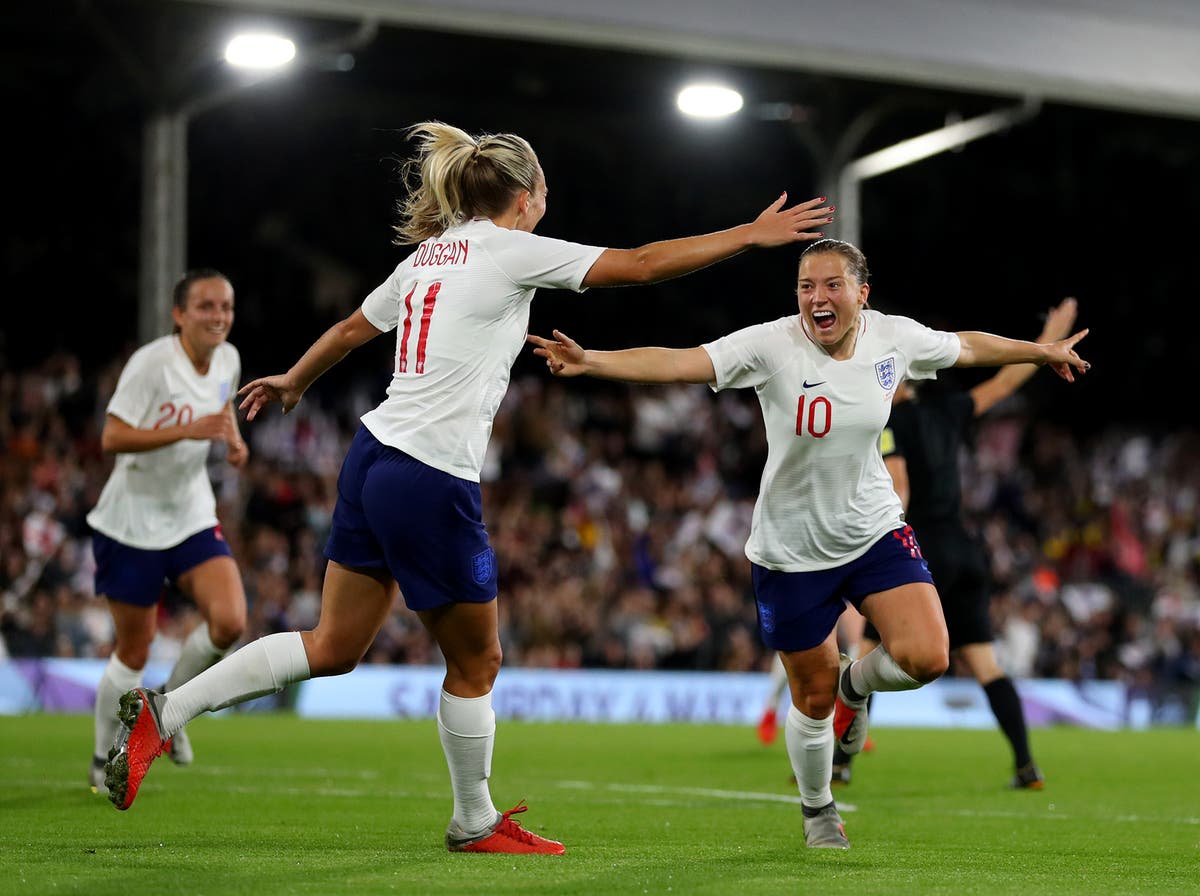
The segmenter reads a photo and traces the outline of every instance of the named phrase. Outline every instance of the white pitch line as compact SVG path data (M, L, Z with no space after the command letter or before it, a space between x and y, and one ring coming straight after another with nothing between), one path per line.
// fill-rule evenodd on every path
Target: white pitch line
M609 782L598 784L592 782L575 780L557 782L557 786L569 789L598 789L619 792L664 795L696 796L737 801L764 802L776 802L797 805L801 804L801 796L770 793L689 787L669 787L654 785L636 785ZM838 801L838 811L857 812L856 806Z
M674 787L574 780L550 782L562 789L607 791L617 793L634 793L664 797L684 796L752 802L770 802L796 805L802 802L798 795L691 787ZM988 810L947 810L929 811L913 810L912 814L953 816L967 818L1006 818L1030 820L1061 821L1087 819L1137 824L1200 825L1200 817L1156 817L1132 814L1100 817L1056 811L1051 803L1047 809L1038 811ZM269 793L354 798L436 798L441 791L426 791L305 785L255 786L206 784L206 789L246 795ZM373 779L379 776L373 772L348 772L332 769L284 769L260 770L256 774L280 778L304 779L318 777ZM11 782L8 786L26 790L84 791L86 786L72 780L22 780ZM236 769L209 767L204 769L189 769L187 775L217 776ZM857 812L860 807L838 800L838 811Z
M952 810L944 812L924 812L916 811L909 814L940 815L950 815L973 818L1005 818L1038 819L1054 821L1090 818L1090 816L1055 811L1052 804L1046 811L1040 812L996 810ZM1120 816L1103 816L1106 821L1132 823L1200 825L1200 817L1167 818L1132 815L1122 815Z

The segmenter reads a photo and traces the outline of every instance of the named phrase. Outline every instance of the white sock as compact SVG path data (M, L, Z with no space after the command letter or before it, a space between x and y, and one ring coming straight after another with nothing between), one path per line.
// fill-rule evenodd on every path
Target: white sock
M785 729L785 737L788 755L796 777L803 805L812 808L821 808L833 801L830 785L834 747L833 714L824 719L812 719L793 706L788 711Z
M788 687L787 672L777 651L774 656L770 671L770 697L764 710L777 710L783 695Z
M454 800L453 820L466 832L471 834L481 831L495 823L497 811L492 801L488 785L496 725L491 703L491 694L476 698L462 698L450 694L442 689L437 718L440 738L449 770Z
M908 675L888 652L881 643L860 660L854 662L849 669L851 687L865 699L870 694L876 691L902 691L916 689L922 686L922 683Z
M165 735L169 738L202 712L215 710L279 691L289 684L309 679L311 675L305 647L299 631L265 636L243 647L167 693L161 716Z
M184 643L178 659L173 668L167 681L163 687L163 691L171 691L217 662L228 651L215 647L209 635L207 623L202 623L195 627Z
M120 724L117 715L120 697L128 691L140 686L142 679L142 670L134 670L124 665L113 651L105 668L97 688L94 710L94 756L107 758L109 750L113 745Z

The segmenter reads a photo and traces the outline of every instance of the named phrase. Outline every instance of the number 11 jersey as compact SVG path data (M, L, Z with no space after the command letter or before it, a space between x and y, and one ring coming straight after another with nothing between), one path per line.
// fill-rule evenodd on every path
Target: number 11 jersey
M361 419L375 438L435 468L467 480L478 482L495 414L506 391L512 366L525 341L532 298L537 287L583 290L582 281L604 249L499 227L486 219L472 219L420 244L364 302L361 310L368 321L382 331L398 330L392 378L384 401Z

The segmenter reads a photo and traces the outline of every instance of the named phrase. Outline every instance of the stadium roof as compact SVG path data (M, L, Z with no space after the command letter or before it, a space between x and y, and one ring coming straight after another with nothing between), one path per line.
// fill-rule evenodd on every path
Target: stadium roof
M401 0L189 0L253 10L348 19L372 18L388 24L661 53L734 63L773 66L845 76L1015 96L1033 96L1055 102L1191 118L1200 116L1200 4L1193 0L905 0L752 0L740 4L721 0L523 0L440 0L426 4Z

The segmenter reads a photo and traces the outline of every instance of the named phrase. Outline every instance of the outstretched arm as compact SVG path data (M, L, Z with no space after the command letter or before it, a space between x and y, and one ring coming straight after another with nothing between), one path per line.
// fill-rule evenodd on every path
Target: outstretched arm
M241 388L237 395L245 397L239 408L247 412L247 420L253 420L262 408L274 401L280 402L285 414L294 408L308 387L326 371L354 349L379 335L381 331L369 322L360 308L325 332L286 374L266 377L254 380Z
M1032 363L1036 365L1049 365L1061 377L1069 382L1074 382L1073 368L1085 373L1091 366L1074 351L1074 347L1089 331L1085 329L1065 339L1045 344L1020 340L1015 340L976 331L957 333L961 346L959 358L953 366L962 367L999 366L1017 363Z
M526 339L536 346L534 353L546 359L548 369L555 376L571 377L585 375L612 380L642 383L715 383L716 375L710 356L703 348L673 349L648 347L606 352L586 350L560 331L554 330L552 340L530 334Z
M235 440L240 441L235 422L228 407L222 411L197 418L185 424L169 425L151 429L142 429L131 425L113 414L108 414L101 434L101 450L108 453L140 453L154 450L184 440L220 440L230 444Z
M227 450L226 461L236 468L242 468L246 463L249 456L248 446L241 435L236 413L232 400L226 406L225 410L230 422L230 431L226 440Z
M980 416L1018 390L1039 368L1034 364L1012 364L1001 368L994 376L971 389L970 394L974 402L974 416ZM1066 298L1058 305L1050 309L1041 333L1036 341L1040 343L1056 342L1065 338L1070 334L1077 315L1077 301L1073 298Z
M635 249L606 249L597 259L583 280L585 287L601 287L653 283L687 274L729 258L751 247L766 248L819 239L823 234L818 230L832 220L833 207L824 205L825 197L819 197L783 210L787 197L785 192L752 222L715 233L651 243Z

